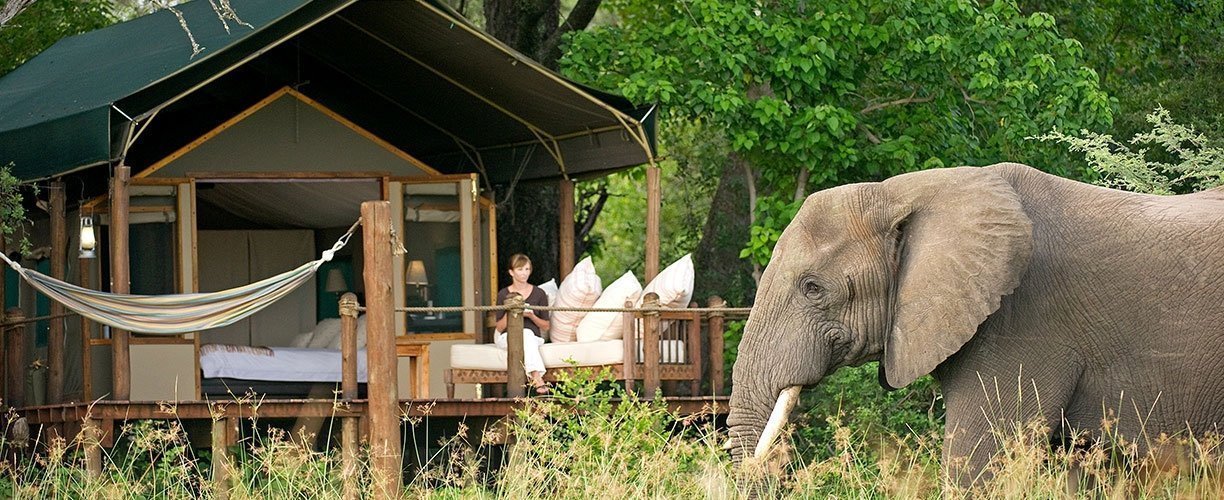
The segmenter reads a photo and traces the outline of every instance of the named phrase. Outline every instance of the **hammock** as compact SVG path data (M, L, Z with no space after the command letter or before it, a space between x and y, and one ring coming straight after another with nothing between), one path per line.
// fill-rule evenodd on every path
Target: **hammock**
M345 246L361 221L357 221L330 249L323 252L321 258L284 273L253 283L232 289L214 292L161 295L139 295L117 294L92 290L59 280L33 270L24 268L0 252L0 257L36 289L66 307L92 320L119 329L146 334L173 335L226 326L258 312L296 289L309 280L323 263L331 260L336 252Z

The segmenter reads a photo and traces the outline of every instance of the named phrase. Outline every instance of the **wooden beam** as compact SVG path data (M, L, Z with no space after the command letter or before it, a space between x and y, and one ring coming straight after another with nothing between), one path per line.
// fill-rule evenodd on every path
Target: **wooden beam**
M63 281L66 276L67 232L65 209L65 187L63 182L58 180L50 183L49 194L50 209L49 223L51 247L50 262L50 273L52 278ZM65 318L57 318L49 322L47 357L49 368L46 383L47 402L52 404L63 402L65 343ZM57 316L64 314L64 304L54 300L50 300L50 315Z
M647 180L647 203L646 226L645 259L645 282L649 284L659 272L660 236L660 215L661 203L660 170L656 165L646 166Z
M115 168L112 180L110 211L111 219L109 228L111 264L111 293L130 294L129 228L128 222L130 166L120 165ZM112 395L115 400L123 401L130 399L130 381L131 371L129 341L129 332L112 328L112 374L113 386Z
M525 303L522 297L516 293L511 293L506 299L505 304L511 307L507 314L507 397L516 398L525 397L526 375L525 368L524 323L523 310Z
M25 334L27 323L22 322L25 318L24 312L18 307L13 307L7 310L6 319L15 323L6 328L7 353L6 362L8 372L6 376L7 388L7 398L6 402L9 406L18 408L25 405L25 370L26 366L25 351Z
M230 417L215 417L212 422L211 435L212 459L211 463L213 498L228 499L232 483L230 478L233 467L229 447L236 443L237 431L237 419Z
M571 272L575 264L575 217L574 182L569 179L560 179L559 184L558 216L559 224L559 259L558 284Z
M97 480L101 478L102 472L101 432L99 428L98 420L93 418L86 418L83 423L81 434L81 443L85 460L87 476L92 479Z
M375 497L400 497L402 474L399 407L398 401L396 343L393 320L394 308L391 279L393 275L390 203L386 201L366 201L361 206L364 267L363 272L366 297L368 350L367 356L370 433L370 453Z
M643 376L644 398L656 398L661 383L660 371L660 348L659 311L642 311L643 319L643 333L642 337L643 347L643 368L645 372ZM658 294L651 292L645 295L642 304L643 309L659 308Z
M84 316L80 316L80 325L82 349L82 370L83 400L89 401L93 399L92 361L91 356L92 325L89 319ZM79 258L79 284L82 288L90 289L90 275L92 259L86 258Z
M714 395L722 395L724 383L724 313L720 311L709 312L708 322L710 349L710 368L711 388ZM726 301L717 296L711 296L708 302L710 308L726 308Z
M342 295L339 302L339 309L341 324L342 378L341 388L343 400L352 400L357 398L358 392L358 375L357 371L358 363L357 330L358 303L356 295L352 291Z

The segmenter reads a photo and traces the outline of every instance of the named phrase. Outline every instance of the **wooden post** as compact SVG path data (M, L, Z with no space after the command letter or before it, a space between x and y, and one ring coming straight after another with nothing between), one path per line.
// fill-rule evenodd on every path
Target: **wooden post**
M637 316L631 311L622 312L624 325L623 330L623 374L626 391L631 391L635 389L636 368L638 361L638 347L640 340L639 332L636 327L637 323ZM627 299L623 305L624 309L631 309L635 307L635 302Z
M347 500L356 500L360 498L360 486L358 480L359 471L358 450L360 441L358 437L359 431L359 417L345 417L342 421L342 499Z
M657 309L659 305L657 293L651 292L645 295L642 305L643 325L643 367L645 372L643 376L645 398L656 398L660 385L660 346L659 313Z
M50 262L50 277L63 281L66 274L67 239L65 213L65 191L63 182L57 180L50 183L49 196L50 207L49 222L51 247ZM48 335L47 358L49 368L46 383L47 403L54 404L63 402L65 342L65 318L50 319ZM50 316L61 316L65 310L63 304L54 300L50 300Z
M341 297L339 303L339 311L341 323L342 378L341 386L343 399L348 400L356 399L358 394L358 376L357 372L358 362L357 331L358 302L355 293L347 292Z
M510 293L505 302L511 308L507 313L507 395L513 398L526 396L525 388L527 379L525 371L524 340L524 321L523 312L525 304L522 297L515 293Z
M341 325L342 374L341 393L342 398L346 403L358 397L357 351L357 329L358 303L355 293L344 293L339 302ZM342 495L345 500L352 500L359 497L359 486L357 480L357 450L359 441L357 417L342 417Z
M646 167L647 179L647 203L646 226L645 261L645 282L649 284L659 272L660 230L661 189L660 171L659 167L653 165Z
M112 184L110 206L110 224L109 228L111 257L111 293L124 294L130 293L129 229L128 224L130 167L121 164L115 168ZM130 369L129 332L112 328L112 364L113 396L114 400L125 401L130 399Z
M710 367L711 387L714 395L722 395L724 384L724 313L720 311L711 311L708 316L708 331L710 346ZM718 296L712 296L709 300L709 308L726 308L726 302Z
M569 179L560 179L559 184L559 206L558 210L559 226L559 261L558 284L572 271L575 264L575 215L574 182Z
M82 358L82 378L83 400L88 401L93 400L92 381L92 362L91 355L92 347L90 341L92 337L92 328L90 320L82 315L80 319ZM79 283L82 288L90 289L90 275L91 259L85 258L79 258Z
M27 363L25 356L25 335L26 325L24 312L18 307L9 308L5 318L10 324L6 329L6 340L8 341L6 362L8 371L6 378L8 385L7 393L8 397L7 403L10 407L19 408L25 405L25 371Z
M376 497L400 497L402 475L399 406L398 401L396 345L394 327L394 303L391 280L393 276L390 205L388 201L368 201L361 204L364 267L363 272L366 296L367 320L367 356L368 378L367 387L370 424L371 464Z
M700 385L703 366L702 360L701 321L701 314L695 312L691 314L691 321L689 321L685 347L687 351L685 355L685 362L695 367L696 371L696 375L690 382L690 396L698 396L700 393ZM699 306L695 301L690 303L689 308L695 308Z
M211 465L212 471L213 497L219 499L228 499L231 486L230 475L232 467L229 447L237 442L237 418L214 415L212 423L211 441L212 449L212 460Z
M86 417L82 426L81 435L87 473L89 477L96 479L101 477L102 469L101 438L101 432L97 420L92 418Z

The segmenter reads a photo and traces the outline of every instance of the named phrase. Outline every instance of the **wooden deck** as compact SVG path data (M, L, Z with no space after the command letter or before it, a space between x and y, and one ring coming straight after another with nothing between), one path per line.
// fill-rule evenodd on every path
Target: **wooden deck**
M352 417L362 420L367 416L368 402L364 398L350 401L327 399L222 399L207 401L184 401L174 402L136 401L132 402L108 401L68 403L20 408L16 410L19 415L26 418L29 425L42 427L46 430L70 439L77 435L87 418L102 430L101 446L112 447L115 424L135 420L215 421L225 419L282 419ZM496 418L504 417L523 407L525 400L511 398L459 399L400 399L400 410L405 417L426 417L436 419ZM727 414L729 397L724 396L664 397L670 409L681 415L708 414L715 417Z

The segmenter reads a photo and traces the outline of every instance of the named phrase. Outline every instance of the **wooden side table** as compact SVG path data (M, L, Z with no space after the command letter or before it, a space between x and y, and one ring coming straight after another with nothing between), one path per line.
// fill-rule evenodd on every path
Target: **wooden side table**
M412 378L411 382L410 397L416 399L429 398L429 343L423 342L415 342L405 338L397 338L396 349L397 358L409 357L409 368Z

